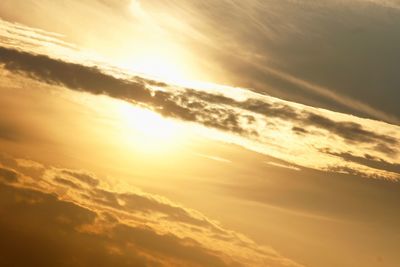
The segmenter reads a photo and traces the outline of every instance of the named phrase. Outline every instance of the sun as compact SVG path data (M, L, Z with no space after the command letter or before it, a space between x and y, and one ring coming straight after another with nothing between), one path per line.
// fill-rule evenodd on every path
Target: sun
M170 154L177 150L184 140L185 132L184 128L179 122L167 119L156 113L149 110L137 107L128 104L120 103L118 110L118 116L121 125L120 130L120 137L123 144L138 153L152 155Z

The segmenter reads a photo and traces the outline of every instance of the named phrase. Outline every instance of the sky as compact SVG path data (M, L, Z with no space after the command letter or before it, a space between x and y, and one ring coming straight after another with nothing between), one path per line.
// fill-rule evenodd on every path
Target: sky
M0 231L0 266L88 266L299 267L395 267L400 265L400 211L400 100L398 71L400 59L400 2L396 0L328 0L324 1L284 0L212 0L157 0L1 0L0 7Z

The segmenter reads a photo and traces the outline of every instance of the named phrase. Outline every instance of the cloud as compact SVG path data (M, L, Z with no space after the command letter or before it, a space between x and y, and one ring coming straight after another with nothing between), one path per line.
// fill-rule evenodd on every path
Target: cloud
M13 264L22 265L28 264L44 266L53 266L58 263L67 266L168 266L213 266L217 267L262 266L286 266L299 267L302 266L281 256L270 248L259 246L240 234L227 230L199 213L177 205L161 197L140 192L118 192L107 189L98 184L85 184L90 187L83 187L75 178L83 174L89 177L87 172L42 166L43 175L35 178L7 168L1 168L1 177L12 177L13 186L0 181L0 208L2 215L0 221L2 239L0 243L1 253L0 264L5 265ZM22 169L26 171L27 167L18 165L19 160L3 156L2 163ZM98 181L97 177L91 174L90 179Z
M199 266L203 265L216 266L242 266L238 264L228 264L211 252L201 248L194 243L186 242L172 235L160 235L149 229L129 226L121 223L110 225L100 221L101 216L89 210L72 203L59 200L51 195L32 190L16 188L0 185L0 203L4 217L0 220L2 237L0 244L2 251L0 261L1 265L19 265L52 266L56 265L71 266L114 266L118 267L127 266ZM108 226L106 230L93 230ZM25 230L20 231L18 227Z
M124 73L121 69L96 64L84 65L81 60L68 60L37 53L24 51L22 47L14 48L7 46L0 46L0 62L5 70L14 75L21 75L55 87L60 86L76 91L108 96L150 109L167 117L195 123L204 127L216 129L226 133L223 139L283 160L296 165L331 171L353 170L368 177L384 177L395 180L399 179L400 174L381 169L372 168L360 162L346 162L330 153L324 153L324 148L329 147L336 153L350 153L355 156L367 154L396 165L400 160L400 132L398 126L307 106L255 93L245 89L214 86L213 90L183 87Z
M215 161L226 163L232 163L232 161L225 158L219 157L220 156L208 155L199 153L195 153L195 155L201 157Z
M8 183L17 182L18 180L19 174L15 171L11 169L5 168L0 167L0 180L1 180Z
M94 178L89 174L83 173L85 172L80 172L68 170L63 170L62 173L67 175L73 178L90 186L94 187L98 185L99 184L99 180L95 178Z
M150 0L141 3L151 27L129 12L129 6L140 1L118 0L89 0L81 1L71 0L68 5L45 0L35 1L5 1L0 15L4 18L53 31L60 30L71 40L114 57L130 57L136 50L148 52L153 44L160 40L177 45L185 56L196 58L188 65L203 64L202 72L208 72L216 81L252 88L256 91L293 101L356 115L398 123L400 113L396 100L398 85L396 71L399 60L397 50L400 39L396 33L400 22L397 1L364 0L344 1L330 0L318 3L306 1L228 1L216 2L207 0L199 4L191 0L172 0L167 3ZM68 22L61 20L60 12L74 19ZM29 16L23 15L39 6L38 12ZM107 30L108 23L112 23L119 31ZM154 38L161 33L169 38ZM333 16L320 16L327 13ZM369 40L383 40L378 42Z
M337 135L349 142L362 143L375 143L378 145L382 144L386 144L391 146L395 146L399 144L397 139L391 136L387 135L383 135L370 131L364 129L360 124L353 122L349 121L341 122L337 122L333 120L323 116L311 113L306 116L306 117L303 121L304 124L317 127L325 130L329 132ZM385 153L388 151L382 151Z
M297 167L294 166L281 163L280 163L269 161L270 162L266 162L266 164L276 167L283 168L296 171L300 171L301 169Z
M374 157L367 154L362 157L353 155L350 153L336 153L332 152L331 153L329 149L325 149L324 153L329 153L335 156L340 157L347 161L357 162L358 163L371 167L371 168L382 169L392 172L396 173L400 173L400 164L390 163L381 159L377 158Z
M80 190L83 188L78 184L74 182L67 179L65 179L61 177L56 177L52 180L55 180L53 181L59 184L64 185L73 189Z
M32 78L51 84L62 85L70 89L93 93L94 94L103 94L138 104L147 105L164 115L188 121L200 122L210 127L246 134L247 130L239 126L236 115L234 111L224 110L205 106L203 102L192 102L184 95L181 96L166 92L159 91L151 92L142 81L130 81L116 78L110 75L105 74L95 67L87 67L82 65L55 60L43 55L34 55L29 53L0 47L0 59L6 69L12 71L21 72ZM193 105L191 108L184 104Z
M242 115L235 108L242 109L270 117L298 121L304 124L319 127L350 141L359 142L378 142L382 141L392 145L397 143L396 139L390 136L380 135L363 129L361 125L353 122L336 122L323 116L312 113L304 112L300 114L293 108L288 105L273 104L257 99L249 99L241 102L221 95L197 91L190 89L180 92L151 91L143 81L132 81L119 79L104 73L98 68L60 61L41 55L35 55L20 51L0 47L0 59L6 69L12 71L21 72L35 79L52 84L62 85L68 88L98 94L103 94L135 103L148 105L163 115L201 123L209 127L226 130L245 135L257 135L256 131L249 131L240 125L239 120ZM304 120L299 117L305 114L306 118ZM234 108L226 108L230 105Z
M200 44L196 39L193 43L209 49L208 53L234 84L251 88L259 92L264 92L281 98L306 104L398 124L400 111L396 102L398 80L394 70L398 66L399 58L396 48L399 44L400 40L396 32L400 24L398 4L393 1L343 1L331 0L317 3L308 1L244 1L225 1L223 5L207 0L203 5L208 8L202 8L191 1L180 1L179 8L162 7L169 11L178 13L180 17L184 18L192 28L207 32L208 40ZM222 17L225 26L219 26ZM332 16L321 16L327 12ZM377 42L370 40L382 40Z

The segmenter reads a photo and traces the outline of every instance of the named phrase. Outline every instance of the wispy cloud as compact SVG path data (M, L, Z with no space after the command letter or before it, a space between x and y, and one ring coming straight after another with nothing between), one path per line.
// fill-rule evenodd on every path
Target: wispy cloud
M281 163L273 162L274 161L270 161L266 162L266 164L277 167L282 168L288 169L296 171L300 171L301 169L292 165L285 164Z
M201 153L197 153L194 155L201 157L212 160L225 163L231 163L233 162L229 160L218 156L202 154Z
M167 14L178 15L183 18L182 24L207 34L207 40L201 42L188 30L176 33L194 39L193 44L205 47L218 66L235 84L250 87L254 90L301 103L330 109L399 124L399 110L396 102L391 99L396 96L398 84L396 75L392 71L398 64L398 54L396 48L400 42L396 32L400 24L397 1L363 0L342 1L330 0L321 2L299 1L224 1L216 3L212 1L203 1L202 5L190 1L176 0L176 9L159 3ZM377 97L378 88L383 88L384 93ZM378 39L382 42L369 42ZM225 23L220 25L221 17ZM326 13L330 16L320 16Z
M365 164L361 161L346 160L336 155L347 152L357 158L367 155L379 161L384 161L388 164L398 164L400 155L400 131L398 126L298 104L259 94L243 89L227 88L213 91L187 88L130 75L117 68L103 67L99 65L86 66L80 63L76 58L74 62L69 62L42 54L24 51L22 46L14 47L0 47L0 60L4 69L14 74L20 74L50 85L60 85L73 90L108 96L150 109L168 117L198 124L208 128L214 128L225 134L223 139L228 142L233 142L250 149L276 157L297 165L324 170L344 172L352 170L364 176L397 180L400 174L382 165ZM238 97L232 97L234 91L238 92ZM13 37L18 40L18 34Z

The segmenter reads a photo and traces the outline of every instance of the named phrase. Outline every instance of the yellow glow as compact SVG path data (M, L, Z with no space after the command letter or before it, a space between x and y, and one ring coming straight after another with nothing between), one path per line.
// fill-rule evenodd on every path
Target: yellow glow
M127 68L132 71L157 77L170 80L177 80L189 77L188 69L191 69L189 62L188 57L183 55L185 49L178 44L168 34L152 17L148 15L146 11L142 6L140 0L131 0L129 7L129 11L136 19L140 25L142 35L139 38L131 39L129 49L125 55L127 56L122 64ZM148 34L150 33L157 33L155 34Z
M183 64L180 63L178 55L174 55L172 54L168 55L161 52L150 51L146 53L143 53L137 57L133 59L130 68L134 71L150 75L169 80L179 80L189 75L182 67Z
M139 108L126 104L120 103L118 110L118 115L121 120L121 133L122 143L132 148L134 151L145 154L152 154L150 155L168 153L169 155L175 151L184 138L183 129L178 123L164 118L156 113L148 110Z

